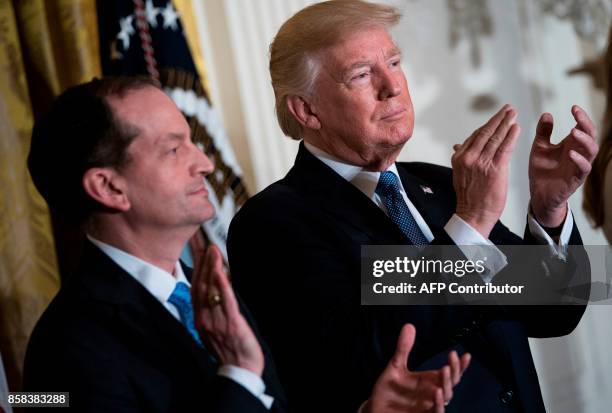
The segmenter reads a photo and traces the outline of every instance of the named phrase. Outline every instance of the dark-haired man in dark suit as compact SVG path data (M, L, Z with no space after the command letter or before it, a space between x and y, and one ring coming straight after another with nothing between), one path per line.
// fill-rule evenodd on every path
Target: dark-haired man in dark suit
M284 412L284 397L269 354L261 348L253 322L245 308L227 307L220 290L211 288L203 301L207 311L217 318L230 311L239 322L233 332L223 332L218 328L200 336L195 327L190 292L191 270L178 262L182 249L201 223L213 215L214 209L208 199L204 177L214 169L211 162L193 142L187 122L170 98L150 80L143 78L106 78L71 88L60 96L49 113L35 125L28 163L34 183L55 212L83 226L88 238L76 272L65 277L61 289L37 324L29 342L25 364L24 387L27 391L62 391L70 393L70 406L79 411L122 412L167 412L190 411L231 412ZM220 260L220 253L213 248L199 268L207 275Z
M358 406L393 349L393 338L404 323L412 322L419 333L408 365L415 368L435 368L449 349L472 352L472 362L446 410L453 412L542 412L544 407L527 338L566 335L576 327L586 307L491 308L463 306L360 306L361 245L452 245L454 250L467 246L484 246L490 253L486 271L479 283L495 283L507 276L515 257L506 256L495 245L518 244L548 244L560 265L562 277L589 276L587 271L573 271L577 258L565 256L562 246L582 243L566 201L584 181L597 150L593 123L579 106L571 109L577 125L557 146L550 143L552 116L543 114L538 125L529 163L531 197L527 228L523 240L498 222L506 201L510 157L520 132L515 109L505 106L455 150L451 169L423 163L396 163L396 158L413 132L414 114L400 53L387 30L401 18L395 8L361 1L332 1L315 4L298 12L281 26L270 48L270 69L279 123L285 135L302 140L294 166L286 176L246 202L230 226L228 245L230 266L236 284L260 324L261 330L275 355L287 395L305 412L313 410L305 383L317 381L322 392L342 406ZM338 367L322 377L319 371L333 359ZM535 270L535 276L542 279L544 272Z

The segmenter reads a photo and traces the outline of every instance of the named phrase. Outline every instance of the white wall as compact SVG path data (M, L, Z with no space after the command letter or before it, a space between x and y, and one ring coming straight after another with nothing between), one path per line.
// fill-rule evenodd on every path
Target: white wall
M601 119L602 99L591 87L590 80L583 77L568 77L565 71L582 63L585 51L596 47L581 43L568 22L542 15L534 2L529 0L485 1L489 8L472 9L471 19L483 18L483 12L488 10L493 30L490 36L481 36L477 43L481 54L481 65L475 68L470 59L470 42L463 35L454 48L450 47L450 16L446 0L386 0L402 10L404 18L393 34L404 55L404 69L407 75L416 113L415 133L400 156L400 160L422 160L449 165L452 144L462 141L493 114L503 103L510 103L517 108L523 132L513 158L509 200L502 219L515 231L522 234L528 200L527 160L537 121L541 112L550 111L555 119L555 137L562 138L574 125L570 110L572 104L580 104L597 122ZM285 174L292 165L298 144L280 133L274 114L274 101L268 73L268 46L283 21L296 11L313 2L306 0L195 0L201 21L203 44L215 104L223 116L229 135L235 134L234 144L238 159L242 160L246 181L252 192L259 191ZM612 402L612 375L612 308L608 306L590 307L577 330L568 337L531 341L548 411L556 412L601 412ZM604 236L590 228L581 209L582 195L578 192L571 200L572 209L586 244L605 244ZM477 95L487 95L495 104L482 110L471 109Z

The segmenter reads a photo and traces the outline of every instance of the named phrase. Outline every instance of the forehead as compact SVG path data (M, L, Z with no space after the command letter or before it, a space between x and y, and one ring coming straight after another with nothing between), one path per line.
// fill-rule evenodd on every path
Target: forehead
M323 55L325 63L335 66L344 67L358 61L370 61L381 57L386 58L399 53L399 50L386 29L381 27L371 27L362 29L343 36L342 40L323 50Z
M115 96L107 98L110 106L111 106L116 116L122 121L137 128L140 132L139 136L149 136L153 138L170 133L184 133L189 131L188 125L184 117L175 104L164 92L156 88L150 87L133 90L120 97Z

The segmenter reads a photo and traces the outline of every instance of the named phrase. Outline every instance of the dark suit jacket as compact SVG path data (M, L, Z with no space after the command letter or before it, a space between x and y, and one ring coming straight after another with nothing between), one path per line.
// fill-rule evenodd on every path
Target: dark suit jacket
M262 403L242 386L233 381L216 375L217 367L205 350L199 347L185 328L140 284L91 243L87 241L78 271L66 281L35 327L29 343L25 362L24 391L70 391L70 406L82 412L243 412L264 413L268 411ZM263 377L266 384L266 393L276 398L271 412L284 412L284 395L278 382L272 361L265 347L266 365ZM254 326L247 311L242 308L244 314Z
M406 239L399 229L370 199L311 154L301 145L295 164L285 178L275 183L248 201L239 212L231 224L228 242L230 266L236 287L250 307L272 349L292 411L355 412L359 405L369 397L373 385L394 352L400 329L407 321L416 325L416 341L408 366L415 369L438 368L445 364L448 350L470 351L473 356L472 363L456 390L447 412L498 412L511 411L542 412L544 408L527 338L565 335L572 331L583 314L584 306L503 308L474 306L360 306L360 245L407 244ZM397 168L407 193L434 233L434 244L454 245L443 228L456 209L451 169L420 163L399 164ZM525 242L498 222L489 238L496 244L536 244L535 239L527 232ZM581 244L579 232L574 228L570 243ZM420 185L431 187L433 194L424 193Z

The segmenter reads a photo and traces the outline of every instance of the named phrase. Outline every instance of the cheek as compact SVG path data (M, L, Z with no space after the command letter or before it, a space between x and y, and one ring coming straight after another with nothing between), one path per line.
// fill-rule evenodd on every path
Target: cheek
M348 116L349 127L353 128L360 127L366 127L376 121L377 105L376 100L369 97L365 97L353 100L348 107L353 109L347 112Z

